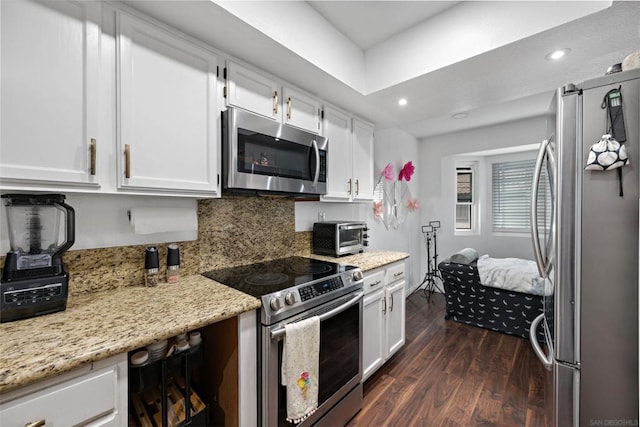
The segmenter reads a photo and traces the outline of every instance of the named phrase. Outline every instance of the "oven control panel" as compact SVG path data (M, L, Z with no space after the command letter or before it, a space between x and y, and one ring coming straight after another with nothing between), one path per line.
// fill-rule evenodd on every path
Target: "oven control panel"
M318 283L311 285L298 288L302 302L306 301L321 295L344 287L342 277L339 276L328 280Z

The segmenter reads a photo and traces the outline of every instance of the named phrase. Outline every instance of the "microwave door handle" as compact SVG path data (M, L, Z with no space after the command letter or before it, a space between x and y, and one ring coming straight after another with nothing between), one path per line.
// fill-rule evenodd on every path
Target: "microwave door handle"
M335 316L339 314L358 303L363 296L363 292L357 292L354 297L349 300L343 304L333 309L319 315L319 319L321 322ZM286 330L284 326L283 326L270 332L271 339L274 339L286 335Z
M316 187L319 178L320 166L320 158L319 151L316 140L315 139L311 142L315 152L316 164L315 173L312 185L312 187Z

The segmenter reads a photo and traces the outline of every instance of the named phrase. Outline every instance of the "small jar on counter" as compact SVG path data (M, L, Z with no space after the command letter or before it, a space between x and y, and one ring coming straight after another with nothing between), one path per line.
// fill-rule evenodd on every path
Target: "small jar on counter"
M176 244L172 244L168 246L167 257L167 269L166 274L168 283L176 283L179 281L180 271L180 258L179 249Z
M148 246L145 252L145 286L150 287L154 287L158 285L159 273L159 258L158 251L156 246Z

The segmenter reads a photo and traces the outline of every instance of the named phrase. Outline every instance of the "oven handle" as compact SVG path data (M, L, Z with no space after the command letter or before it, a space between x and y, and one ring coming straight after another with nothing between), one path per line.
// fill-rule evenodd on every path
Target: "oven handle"
M337 315L358 303L361 299L364 293L365 292L358 292L354 297L343 304L318 316L320 321L321 322ZM285 335L286 331L284 326L274 330L270 334L271 339L275 339Z

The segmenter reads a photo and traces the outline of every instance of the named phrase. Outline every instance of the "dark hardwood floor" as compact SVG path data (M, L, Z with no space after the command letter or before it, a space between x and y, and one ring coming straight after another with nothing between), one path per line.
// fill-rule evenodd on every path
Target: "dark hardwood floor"
M404 347L370 378L364 383L364 402L362 410L351 420L348 426L504 426L544 426L544 395L543 384L544 370L526 340L444 319L444 296L436 293L428 302L421 289L408 298L406 314L406 342Z

